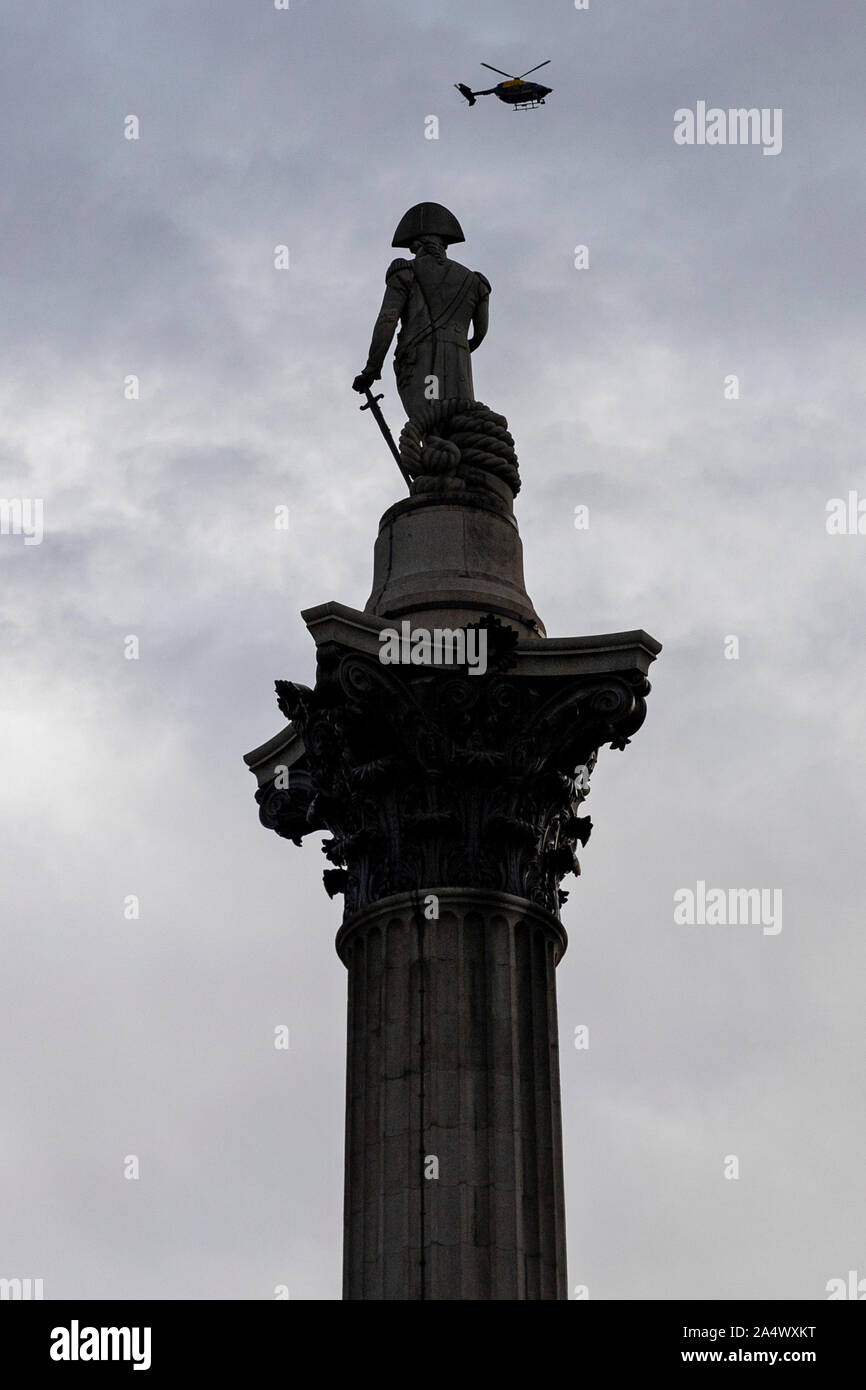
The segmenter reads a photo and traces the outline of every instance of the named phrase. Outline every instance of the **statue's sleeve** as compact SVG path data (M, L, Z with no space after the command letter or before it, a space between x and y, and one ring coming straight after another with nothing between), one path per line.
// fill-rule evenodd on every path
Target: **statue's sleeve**
M405 305L411 287L413 276L410 269L395 269L391 267L386 277L386 289L381 308L374 328L365 370L374 374L378 378Z
M473 332L468 344L470 352L474 352L487 335L489 324L489 307L490 283L484 275L479 272L475 272L475 301L472 316L472 326Z

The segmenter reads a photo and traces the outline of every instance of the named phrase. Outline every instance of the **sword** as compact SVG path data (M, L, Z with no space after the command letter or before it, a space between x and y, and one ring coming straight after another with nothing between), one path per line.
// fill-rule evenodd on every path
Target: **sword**
M369 388L365 388L366 403L360 407L360 411L370 410L378 425L405 481L411 490L412 480L404 465L390 430L377 402L383 398L382 394L374 396Z

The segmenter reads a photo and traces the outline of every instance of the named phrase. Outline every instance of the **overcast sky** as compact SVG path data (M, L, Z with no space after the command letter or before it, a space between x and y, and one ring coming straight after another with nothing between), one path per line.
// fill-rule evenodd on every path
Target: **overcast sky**
M313 682L315 650L298 611L329 600L364 607L379 515L402 494L399 476L349 383L363 366L398 217L420 198L445 202L467 233L455 256L492 281L490 334L473 361L477 397L508 416L524 476L517 506L529 592L552 637L643 628L663 642L645 727L625 752L602 751L587 806L596 826L563 916L571 945L558 971L570 1284L597 1298L824 1298L828 1279L866 1272L864 1201L864 535L828 535L826 502L866 488L863 460L863 8L853 0L594 0L581 12L569 0L293 1L287 13L268 0L33 0L5 8L3 37L1 497L44 499L44 541L0 534L3 943L0 1012L0 1277L43 1277L46 1297L269 1298L280 1283L297 1299L340 1298L346 974L332 947L341 908L322 891L318 836L298 849L261 828L243 755L280 729L273 678ZM782 150L674 143L674 111L697 106L782 108ZM674 893L697 884L782 890L783 929L675 924ZM488 85L482 60L517 73L549 57L547 106L517 114L488 96L470 110L451 84ZM402 422L389 364L383 406L394 428ZM290 507L289 533L273 527L278 505ZM589 1051L572 1046L579 1024L590 1026ZM273 1047L278 1024L290 1027L288 1052ZM274 247L285 244L291 268L274 269Z

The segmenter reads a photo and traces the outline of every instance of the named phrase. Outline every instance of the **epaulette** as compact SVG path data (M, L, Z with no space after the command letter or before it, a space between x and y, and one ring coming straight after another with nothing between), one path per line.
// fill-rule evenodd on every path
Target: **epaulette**
M399 271L412 268L413 263L411 260L403 258L396 258L389 266L385 275L386 285L391 276Z
M491 291L491 286L489 281L486 276L482 273L476 271L475 273L480 281L481 281L486 288L488 293L492 292Z

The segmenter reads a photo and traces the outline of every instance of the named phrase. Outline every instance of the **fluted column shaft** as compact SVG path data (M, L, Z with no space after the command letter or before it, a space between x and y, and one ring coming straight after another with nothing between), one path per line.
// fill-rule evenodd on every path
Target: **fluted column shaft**
M560 1094L554 970L567 942L557 918L528 901L504 893L444 888L421 895L397 894L347 920L337 937L338 950L349 972L344 1298L418 1300L565 1299L566 1285Z

